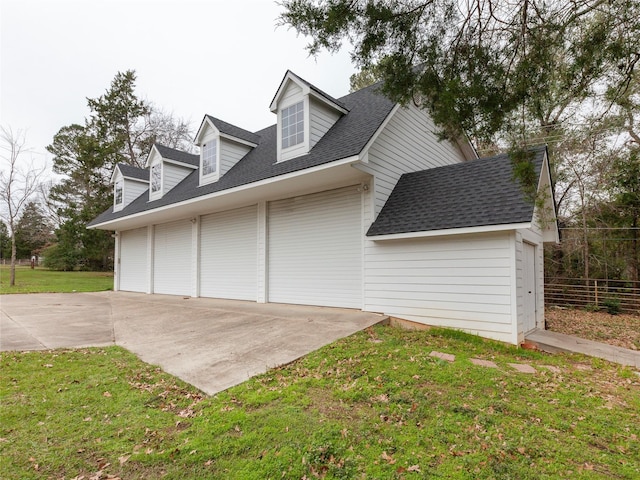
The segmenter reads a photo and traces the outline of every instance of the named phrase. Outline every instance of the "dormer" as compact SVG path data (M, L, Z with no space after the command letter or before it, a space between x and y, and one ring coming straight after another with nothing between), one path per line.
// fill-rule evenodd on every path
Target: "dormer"
M277 162L284 161L307 154L314 146L338 120L341 116L348 113L346 106L340 102L290 71L287 71L270 105L270 110L277 115Z
M200 147L199 168L200 174L199 185L204 185L217 181L251 150L257 146L260 140L260 136L206 114L195 137L195 143Z
M199 157L195 155L158 144L154 144L148 156L147 161L145 166L149 169L149 201L160 199L175 186L183 180L199 166Z
M149 183L149 171L144 169L139 168L124 164L117 164L111 178L111 182L114 186L113 211L118 212L128 205L147 190Z

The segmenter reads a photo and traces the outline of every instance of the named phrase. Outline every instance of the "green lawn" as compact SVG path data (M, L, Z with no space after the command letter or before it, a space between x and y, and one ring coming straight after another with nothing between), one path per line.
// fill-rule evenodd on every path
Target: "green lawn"
M113 288L113 272L87 272L83 271L63 272L54 271L39 267L32 270L29 266L16 266L16 283L14 287L9 287L10 275L10 268L7 264L0 267L0 294L23 293L34 293L57 292L61 293L74 292L86 292L110 290Z
M518 479L561 478L640 478L640 379L634 371L599 360L575 355L548 355L514 348L451 331L404 331L388 327L376 327L326 347L292 364L273 370L214 397L203 397L199 392L118 347L31 353L5 353L1 354L0 423L0 479L58 478L286 479L339 478L345 479L480 478ZM517 373L508 363L528 363L538 371L534 374ZM428 356L433 350L457 355L453 364ZM469 361L472 357L495 361L497 369L475 366Z

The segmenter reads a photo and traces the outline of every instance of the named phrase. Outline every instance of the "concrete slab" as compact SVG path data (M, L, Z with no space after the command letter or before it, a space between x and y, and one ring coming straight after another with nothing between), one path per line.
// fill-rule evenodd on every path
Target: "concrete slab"
M531 343L541 350L552 353L563 352L570 352L579 353L603 359L623 365L630 366L640 370L640 351L636 351L572 336L546 330L535 330L526 335L526 341Z
M240 383L270 368L288 363L312 351L386 319L380 315L345 309L248 302L160 295L149 295L124 292L20 295L8 295L0 298L0 350L30 350L92 346L119 345L135 353L144 361L158 366L209 394L213 394Z

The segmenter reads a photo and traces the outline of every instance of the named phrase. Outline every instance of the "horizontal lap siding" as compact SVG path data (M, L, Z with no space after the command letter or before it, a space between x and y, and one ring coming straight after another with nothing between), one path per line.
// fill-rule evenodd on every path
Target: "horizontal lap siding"
M255 301L257 297L257 206L253 206L225 212L208 215L201 217L200 252L200 295L206 297L223 298Z
M324 135L333 125L341 115L337 112L329 108L315 100L310 100L310 147L312 148Z
M120 232L120 239L119 290L137 292L146 292L148 288L147 265L147 227Z
M178 295L191 295L192 291L191 265L192 261L192 223L188 219L170 223L156 225L154 231L154 293Z
M361 197L355 186L346 188L269 203L268 211L268 239L269 256L268 281L269 301L287 303L358 308L362 307L362 274Z
M464 159L459 149L446 140L439 142L436 134L437 128L426 112L413 106L398 109L384 130L369 149L369 168L375 175L375 205L374 218L379 213L398 180L403 173L418 171L463 161Z
M190 169L185 167L181 167L168 163L164 163L163 168L163 194L166 194L168 192L190 174L193 171Z
M367 240L365 248L365 310L382 312L388 315L422 323L461 329L506 341L511 340L513 304L511 282L512 264L510 246L510 234L503 233L469 236L452 236L421 239L375 242Z
M232 142L226 139L220 139L220 176L225 174L241 159L252 149L247 146Z

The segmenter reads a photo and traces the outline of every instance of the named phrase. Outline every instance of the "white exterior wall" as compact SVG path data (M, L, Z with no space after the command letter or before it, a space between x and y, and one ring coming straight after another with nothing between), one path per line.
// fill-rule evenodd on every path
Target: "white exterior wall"
M390 316L425 324L455 328L486 337L515 344L516 312L515 295L512 286L515 269L512 235L509 231L471 235L453 235L426 238L375 242L371 240L365 241L365 265L364 270L365 310L383 313Z
M310 112L309 113L310 123L309 127L310 141L310 148L312 148L325 134L335 123L340 118L341 114L318 101L311 99L309 103Z
M124 202L124 206L128 205L136 199L146 191L148 190L149 184L145 182L140 182L128 179L124 179L124 189L123 194Z
M220 170L219 175L220 177L226 173L230 169L251 150L251 147L233 142L220 137L219 141L220 163L219 161Z
M155 225L154 230L153 255L153 293L180 295L192 295L193 290L192 247L193 228L190 219L180 220L180 221L163 224Z
M202 216L200 220L200 296L257 301L257 252L258 230L257 207L253 206Z
M193 170L189 168L183 167L178 166L170 163L164 162L163 167L162 179L163 183L163 196L190 174Z
M402 174L465 161L464 157L458 147L445 140L440 142L436 134L437 128L426 112L411 105L405 108L399 108L390 120L385 128L371 146L368 152L369 163L365 170L375 176L375 207L374 218L379 213Z

